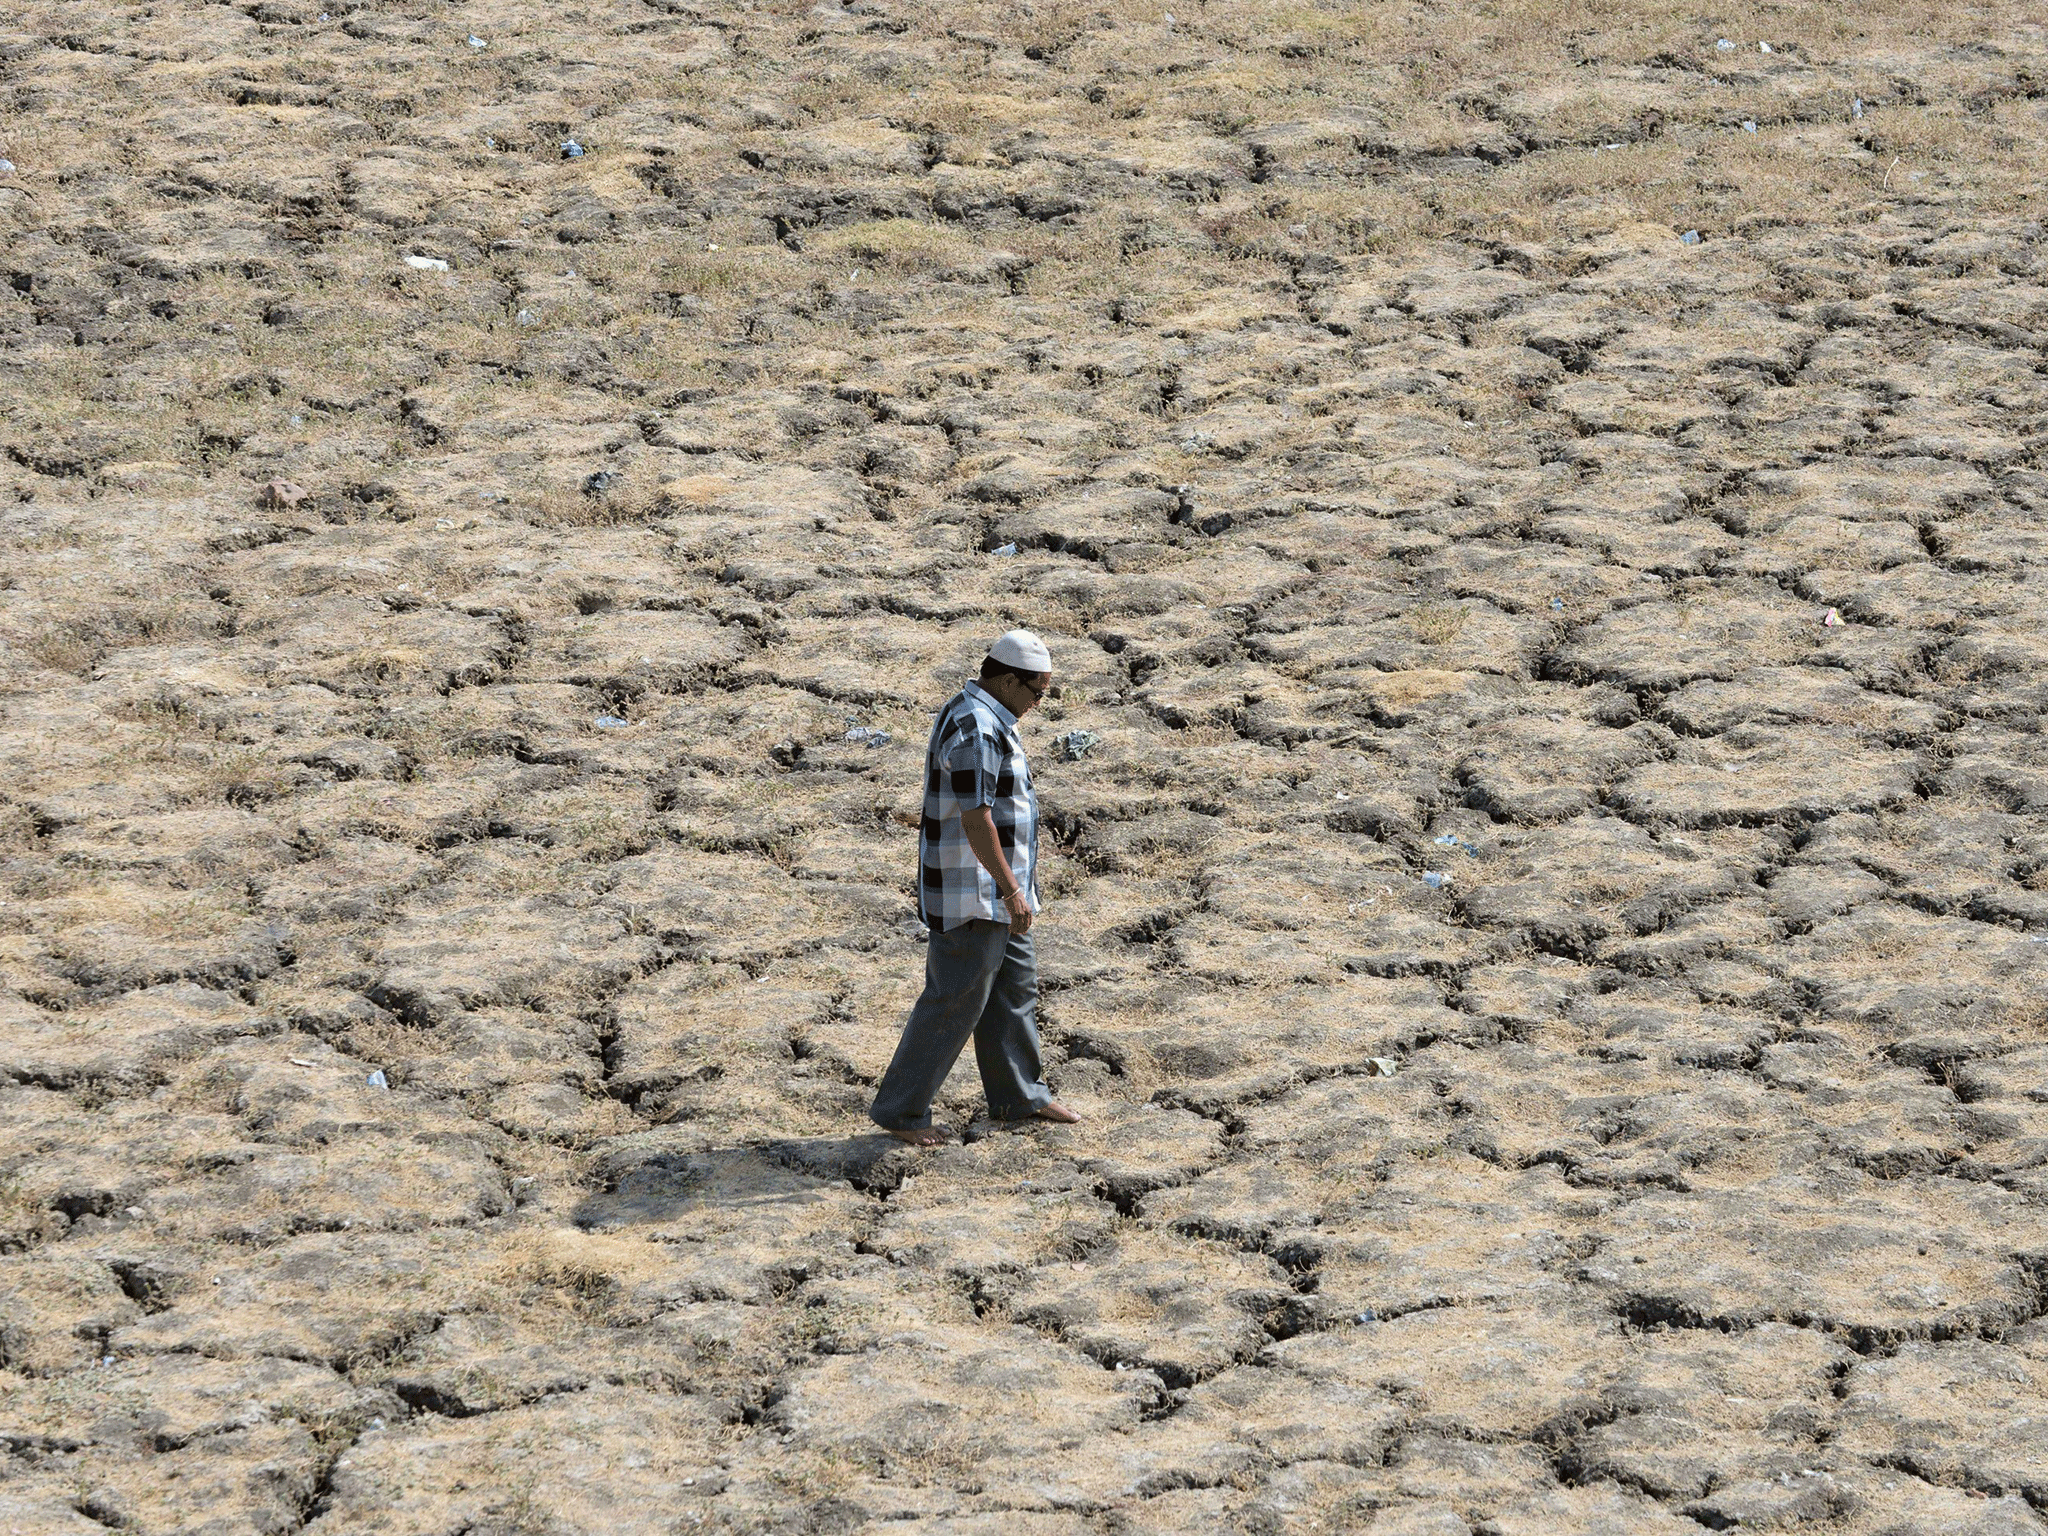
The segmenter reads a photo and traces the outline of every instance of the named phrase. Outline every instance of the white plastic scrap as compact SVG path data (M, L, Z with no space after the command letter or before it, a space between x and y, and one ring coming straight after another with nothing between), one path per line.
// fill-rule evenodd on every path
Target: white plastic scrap
M630 723L625 719L614 715L604 714L596 717L595 723L599 728L608 729L617 729L626 727Z
M450 263L444 259L419 255L407 255L402 259L406 265L416 270L445 272L450 270Z
M10 173L16 170L15 163L5 157L0 157L0 173Z
M1755 120L1744 120L1741 126L1744 131L1751 134L1755 134L1759 131Z
M1851 109L1851 118L1859 121L1864 115L1864 105L1860 97L1853 99Z
M388 1090L389 1086L388 1080L382 1069L378 1069L370 1073L365 1080L368 1086L382 1090Z
M1759 49L1762 54L1769 55L1773 53L1773 50L1767 42L1760 41L1758 45Z
M1715 46L1718 51L1725 52L1734 51L1737 45L1730 39L1724 37L1718 40Z
M1679 236L1682 244L1695 245L1701 243L1701 237L1697 229L1686 231Z
M472 49L479 50L487 48L488 44L486 40L472 33L467 39L468 44Z
M586 151L577 141L572 138L560 142L560 153L562 158L566 159L583 157Z
M1422 877L1425 885L1431 889L1440 889L1448 882L1450 877L1445 872L1435 871L1426 871Z
M1393 1058L1379 1057L1368 1058L1368 1065L1371 1069L1370 1075L1383 1078L1392 1078L1398 1072L1398 1063Z
M1018 553L1018 546L1013 542L998 547L992 550L991 554L998 557L1015 557Z

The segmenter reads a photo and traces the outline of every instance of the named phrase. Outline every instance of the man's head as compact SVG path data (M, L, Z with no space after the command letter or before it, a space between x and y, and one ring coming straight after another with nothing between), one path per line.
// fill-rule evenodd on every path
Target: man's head
M980 672L980 684L1019 720L1041 700L1051 683L1051 662L1049 652L1041 640L1028 630L1018 629L1006 633L996 641L983 661Z

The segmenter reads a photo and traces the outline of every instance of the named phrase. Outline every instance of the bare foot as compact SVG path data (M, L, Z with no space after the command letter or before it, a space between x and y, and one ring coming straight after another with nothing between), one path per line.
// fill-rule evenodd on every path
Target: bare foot
M1061 1124L1077 1123L1081 1118L1078 1114L1056 1101L1051 1101L1034 1112L1033 1118Z
M944 1132L935 1127L905 1129L885 1128L888 1134L914 1147L929 1148L946 1144L949 1138Z

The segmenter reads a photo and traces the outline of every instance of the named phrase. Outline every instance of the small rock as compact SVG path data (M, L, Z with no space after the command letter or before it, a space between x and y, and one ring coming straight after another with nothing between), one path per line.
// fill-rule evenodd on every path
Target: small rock
M1381 1078L1391 1078L1398 1072L1398 1063L1395 1059L1383 1057L1368 1058L1369 1075Z
M307 498L309 493L296 483L281 479L274 479L266 484L259 498L264 505L274 510L293 510Z

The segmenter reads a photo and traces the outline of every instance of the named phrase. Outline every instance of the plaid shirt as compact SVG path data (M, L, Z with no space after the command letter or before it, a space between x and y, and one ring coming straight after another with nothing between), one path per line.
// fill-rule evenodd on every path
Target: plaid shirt
M1035 885L1038 809L1014 715L974 682L970 682L938 712L928 744L920 855L919 919L934 932L946 931L972 919L1008 922L993 880L975 857L962 825L961 812L979 806L990 807L998 840L1017 884L1035 913L1039 908Z

